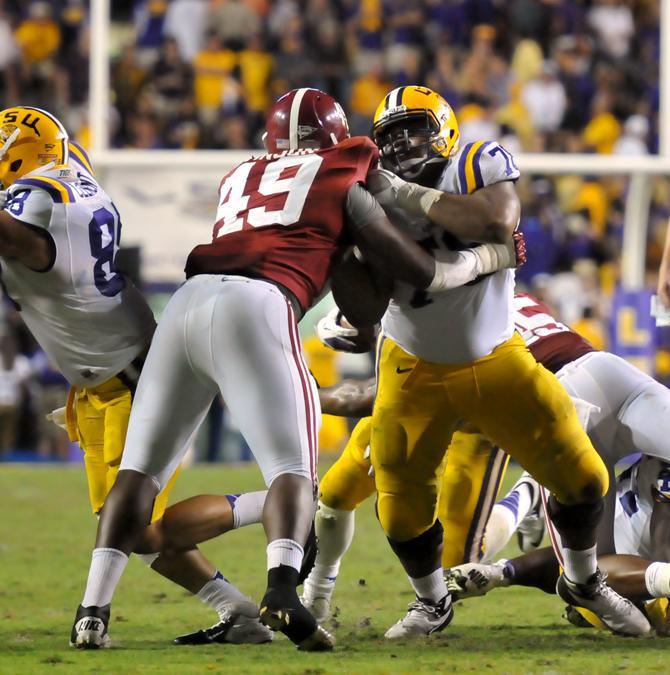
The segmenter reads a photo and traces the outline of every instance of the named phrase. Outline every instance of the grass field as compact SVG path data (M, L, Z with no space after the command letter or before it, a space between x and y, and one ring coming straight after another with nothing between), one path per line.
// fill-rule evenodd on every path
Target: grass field
M215 623L216 616L202 604L132 559L113 604L111 632L114 648L95 652L76 652L67 646L74 610L81 599L96 522L87 510L84 472L74 468L0 466L0 673L278 673L426 673L430 672L555 673L667 672L667 651L670 644L660 639L625 639L571 627L561 619L562 605L557 598L525 589L509 589L457 605L454 622L443 634L418 642L388 643L383 640L383 631L403 614L406 603L412 599L402 570L390 552L369 503L359 512L355 542L341 572L335 603L341 610L332 625L339 643L333 654L302 654L281 635L271 644L256 646L219 645L203 648L172 647L169 640L179 633ZM232 581L258 599L264 588L264 536L259 526L228 534L202 548ZM174 497L179 498L202 492L237 492L262 487L256 467L217 467L196 467L179 478Z

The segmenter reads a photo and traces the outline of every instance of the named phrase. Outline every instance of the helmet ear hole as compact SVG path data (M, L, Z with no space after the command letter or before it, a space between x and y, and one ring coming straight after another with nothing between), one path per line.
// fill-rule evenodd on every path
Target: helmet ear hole
M18 171L21 166L23 162L23 160L21 159L17 159L10 164L10 172L14 172Z

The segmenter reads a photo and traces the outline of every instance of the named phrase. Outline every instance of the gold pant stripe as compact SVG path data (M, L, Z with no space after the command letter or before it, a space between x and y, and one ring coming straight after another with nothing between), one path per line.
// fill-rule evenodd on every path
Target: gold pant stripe
M482 482L481 490L475 511L471 519L470 529L465 542L463 562L480 562L483 553L484 537L486 526L496 499L509 462L509 457L501 448L495 447L491 452L485 476Z

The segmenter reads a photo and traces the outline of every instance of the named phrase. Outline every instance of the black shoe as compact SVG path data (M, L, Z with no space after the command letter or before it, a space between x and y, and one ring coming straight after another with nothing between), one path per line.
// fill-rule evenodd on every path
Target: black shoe
M321 627L307 609L301 604L294 585L281 584L269 587L261 603L260 610L260 621L273 631L282 631L300 650L309 651L329 651L333 649L335 642L334 637Z
M312 522L311 528L304 548L304 552L303 559L298 579L298 585L302 585L309 575L314 566L318 550L318 541L316 536L314 520Z
M179 636L173 640L173 645L180 645L197 646L218 643L230 643L239 644L243 643L256 644L272 641L273 636L270 630L256 619L246 617L233 616L219 622L209 628L200 630L186 635Z
M79 606L77 610L71 633L70 642L70 646L82 649L95 649L107 647L109 644L108 627L110 618L110 612L111 606L108 604L101 607L92 606L88 607Z

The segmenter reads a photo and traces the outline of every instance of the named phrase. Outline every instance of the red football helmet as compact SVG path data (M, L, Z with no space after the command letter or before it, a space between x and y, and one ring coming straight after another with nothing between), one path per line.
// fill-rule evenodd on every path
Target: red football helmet
M301 88L292 90L280 97L271 108L267 116L266 129L263 140L268 151L274 153L302 148L321 149L337 144L350 136L348 123L341 105L329 95L319 90L311 88Z

